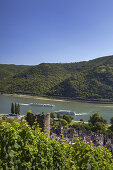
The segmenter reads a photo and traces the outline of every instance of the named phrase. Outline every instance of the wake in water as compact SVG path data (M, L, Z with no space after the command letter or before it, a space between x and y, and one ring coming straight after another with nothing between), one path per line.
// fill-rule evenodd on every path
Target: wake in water
M28 106L29 104L20 103L20 105L23 105Z
M75 114L79 116L80 115L88 115L88 113L79 113Z
M104 107L113 108L113 106L98 106L100 107Z

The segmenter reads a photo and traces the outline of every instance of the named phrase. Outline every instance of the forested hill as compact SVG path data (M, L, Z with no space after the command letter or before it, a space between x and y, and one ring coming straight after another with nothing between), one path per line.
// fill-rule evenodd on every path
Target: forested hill
M9 77L10 76L12 76L27 69L31 67L31 66L24 65L20 65L8 64L0 64L0 80L3 80L5 77L5 79Z
M55 96L62 97L71 98L79 100L106 100L113 101L113 56L105 56L107 57L103 57L92 60L86 62L86 61L75 63L44 63L34 66L27 66L5 65L0 64L0 91L4 93L17 93L21 94L42 95Z
M17 73L21 71L23 71L33 66L26 65L22 65L8 64L0 64L0 68L1 68L10 72L13 74Z

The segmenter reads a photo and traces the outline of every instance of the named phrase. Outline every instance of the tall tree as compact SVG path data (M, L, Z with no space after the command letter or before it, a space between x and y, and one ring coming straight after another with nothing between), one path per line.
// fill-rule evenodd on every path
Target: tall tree
M18 112L18 106L15 102L15 113L17 116Z
M18 110L18 115L20 115L20 106L19 103L17 107L19 108L17 108Z
M14 114L15 113L14 104L13 102L11 105L11 113Z
M28 124L32 126L34 122L33 121L33 114L31 110L28 110L26 117L26 122L27 120Z

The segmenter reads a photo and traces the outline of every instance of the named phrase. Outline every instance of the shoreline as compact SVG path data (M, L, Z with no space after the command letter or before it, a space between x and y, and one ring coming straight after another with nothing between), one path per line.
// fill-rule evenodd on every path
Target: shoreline
M29 98L43 100L54 101L58 102L56 101L60 102L58 101L63 102L74 102L78 103L76 102L81 103L87 103L102 104L113 104L113 101L93 101L89 100L91 101L85 100L78 100L68 99L64 99L50 98L42 97L38 96L34 96L22 94L7 94L3 93L5 94L0 94L6 96L18 97Z

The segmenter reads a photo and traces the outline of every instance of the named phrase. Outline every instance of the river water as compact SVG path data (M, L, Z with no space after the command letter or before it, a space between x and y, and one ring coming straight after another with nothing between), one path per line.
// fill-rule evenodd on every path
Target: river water
M110 118L113 117L113 104L102 104L88 103L84 103L69 101L62 101L46 100L40 99L28 98L22 97L8 96L0 95L0 113L10 113L11 105L12 101L14 103L19 103L20 105L20 110L21 114L26 114L28 110L32 110L33 113L42 113L42 112L46 113L54 111L63 110L70 110L76 112L77 115L74 118L74 120L80 121L78 120L82 119L85 121L88 121L89 117L96 112L97 112L101 115L109 122L110 122ZM43 107L33 106L29 106L29 103L50 104L52 104L56 106L54 107Z

